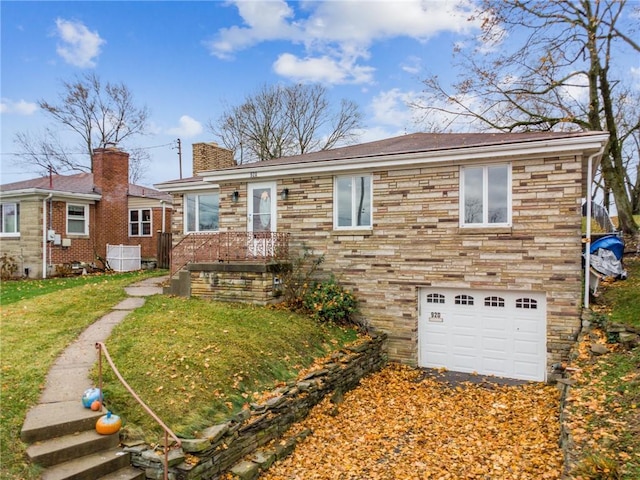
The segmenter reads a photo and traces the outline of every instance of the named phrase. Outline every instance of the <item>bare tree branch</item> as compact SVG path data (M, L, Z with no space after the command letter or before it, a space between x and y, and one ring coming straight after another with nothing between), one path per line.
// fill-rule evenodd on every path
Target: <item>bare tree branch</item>
M228 107L216 123L209 121L208 127L228 149L233 150L238 164L259 161L332 148L341 143L347 144L355 140L355 131L360 127L361 115L355 103L343 100L338 111L332 110L327 97L326 89L320 85L307 85L298 84L290 86L264 86L256 93L247 97L241 105Z

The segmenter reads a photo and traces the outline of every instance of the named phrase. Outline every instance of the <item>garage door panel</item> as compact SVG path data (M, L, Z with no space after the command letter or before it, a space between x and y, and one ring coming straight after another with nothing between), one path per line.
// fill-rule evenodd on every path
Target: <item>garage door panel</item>
M433 288L421 290L421 312L419 326L419 354L421 366L442 367L457 371L496 375L514 378L543 381L545 377L546 363L546 302L543 293L462 289L442 289ZM438 302L430 303L425 301L428 294ZM433 318L436 322L430 322L428 318Z

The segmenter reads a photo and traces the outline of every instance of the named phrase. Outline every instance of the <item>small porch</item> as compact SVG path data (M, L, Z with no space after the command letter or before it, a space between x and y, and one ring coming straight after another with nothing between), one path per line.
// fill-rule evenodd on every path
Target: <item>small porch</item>
M263 305L278 302L281 294L281 279L280 274L289 256L289 234L276 232L220 232L208 234L189 234L174 246L171 253L171 282L163 293L189 297L193 296L222 301L252 303Z

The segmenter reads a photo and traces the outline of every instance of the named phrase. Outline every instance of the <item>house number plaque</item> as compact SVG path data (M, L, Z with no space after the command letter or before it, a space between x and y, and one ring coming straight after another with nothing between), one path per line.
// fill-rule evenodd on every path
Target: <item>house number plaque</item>
M430 313L429 322L443 323L443 319L440 312L432 312Z

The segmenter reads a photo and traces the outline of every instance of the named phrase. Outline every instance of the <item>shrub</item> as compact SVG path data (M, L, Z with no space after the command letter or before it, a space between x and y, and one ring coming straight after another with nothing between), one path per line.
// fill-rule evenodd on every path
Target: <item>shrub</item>
M356 310L356 300L352 293L347 291L332 278L329 281L321 282L316 282L307 292L303 300L305 308L309 311L313 318L322 321L328 321L338 323L349 323Z
M0 278L3 280L8 280L14 277L18 269L18 266L15 259L6 253L4 253L0 259Z
M280 263L280 275L282 283L283 306L288 309L295 311L304 310L304 298L310 285L312 285L312 278L320 265L324 260L324 255L314 256L308 247L303 245L301 255L295 258L290 258L285 261Z

